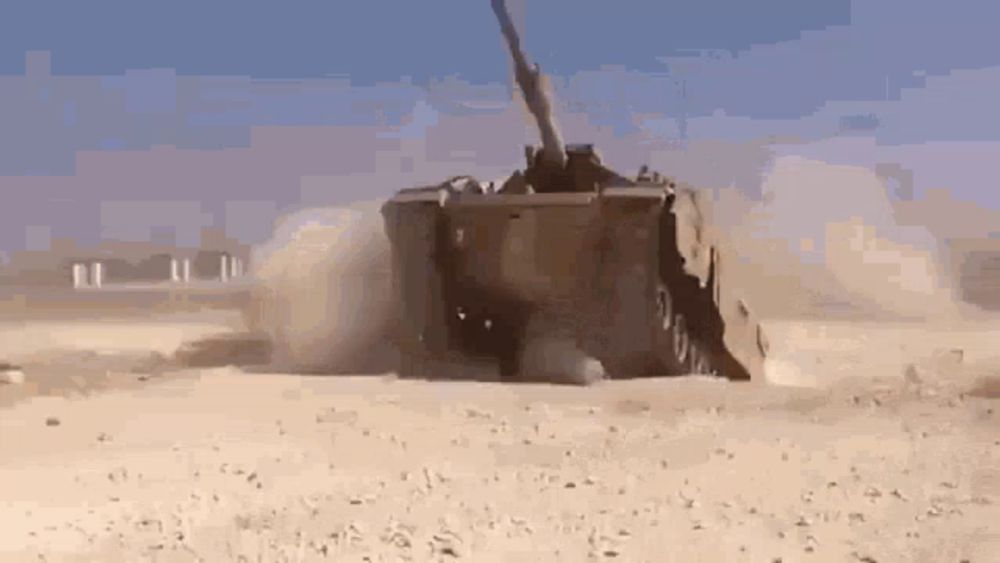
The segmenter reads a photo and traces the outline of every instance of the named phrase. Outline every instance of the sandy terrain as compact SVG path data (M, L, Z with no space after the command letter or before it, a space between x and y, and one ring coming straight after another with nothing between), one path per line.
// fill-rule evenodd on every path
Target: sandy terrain
M775 324L776 382L797 385L731 384L700 378L617 381L590 387L398 380L390 375L330 377L262 373L230 367L190 369L169 361L170 352L184 341L239 328L236 318L219 311L159 318L152 321L24 321L0 329L0 353L24 365L26 384L0 386L0 523L0 561L522 561L529 557L545 561L997 561L1000 545L1000 459L998 323L938 328L804 322Z

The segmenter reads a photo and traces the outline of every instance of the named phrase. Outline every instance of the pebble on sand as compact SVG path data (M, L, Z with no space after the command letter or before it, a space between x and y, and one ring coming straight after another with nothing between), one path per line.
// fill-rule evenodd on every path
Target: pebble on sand
M23 371L15 366L10 366L0 363L0 384L17 385L25 384L25 375Z

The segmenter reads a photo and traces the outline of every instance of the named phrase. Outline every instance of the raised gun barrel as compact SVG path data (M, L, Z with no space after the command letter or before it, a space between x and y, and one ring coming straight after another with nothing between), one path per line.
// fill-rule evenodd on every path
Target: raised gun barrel
M491 0L492 7L511 53L515 68L515 78L522 91L527 106L538 126L542 142L541 151L529 146L526 152L527 167L523 175L515 174L518 180L510 184L527 183L536 192L570 192L593 191L603 187L633 185L630 181L604 167L599 156L590 145L565 145L553 119L550 100L544 89L541 72L537 66L530 67L520 45L520 41L504 0Z
M532 69L520 45L520 40L507 8L504 0L491 0L492 8L497 18L503 35L510 50L515 68L515 78L522 91L526 104L536 121L539 128L542 144L541 157L549 167L561 169L565 167L567 159L566 151L560 134L552 118L550 102L543 88L540 71L536 64Z

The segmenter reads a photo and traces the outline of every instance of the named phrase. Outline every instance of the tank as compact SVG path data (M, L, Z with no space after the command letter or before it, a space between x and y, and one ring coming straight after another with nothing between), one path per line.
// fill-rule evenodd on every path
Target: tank
M444 361L465 359L493 363L505 379L534 377L538 362L527 362L533 343L547 338L564 342L602 369L575 376L580 384L603 378L699 373L746 381L760 376L767 349L766 337L736 288L725 282L719 245L711 240L697 190L644 167L629 178L605 166L596 148L587 144L565 144L551 115L549 99L539 67L528 63L503 0L490 0L513 60L516 81L539 129L542 145L525 147L525 165L498 186L466 176L452 178L440 184L399 190L381 209L392 252L392 284L400 314L396 337L401 356L401 374L428 376Z

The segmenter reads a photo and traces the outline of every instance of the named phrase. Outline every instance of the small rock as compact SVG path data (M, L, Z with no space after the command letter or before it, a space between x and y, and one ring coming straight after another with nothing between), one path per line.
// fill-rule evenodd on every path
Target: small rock
M7 369L0 368L0 384L20 385L25 383L25 375L21 369L14 367Z
M456 558L461 556L458 545L461 543L461 539L454 533L450 531L444 531L431 536L437 545L437 552L441 554Z
M46 426L52 427L61 425L61 420L56 417L47 417L45 421Z

